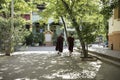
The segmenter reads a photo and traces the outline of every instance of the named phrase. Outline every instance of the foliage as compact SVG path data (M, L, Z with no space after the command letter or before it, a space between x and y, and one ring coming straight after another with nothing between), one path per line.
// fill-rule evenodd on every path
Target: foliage
M12 45L9 43L11 39L11 33L10 35L11 30L10 27L7 26L10 26L9 20L5 19L0 17L0 38L2 43L1 46L2 44L2 49L7 50L7 47L11 47L8 45Z
M35 34L33 38L34 42L35 43L39 43L39 37L37 33L36 36Z
M26 45L32 45L33 41L33 36L32 32L27 36L25 37L25 41Z
M33 5L32 2L25 2L25 0L14 0L14 15L17 16L18 16L25 13L30 13L36 6ZM0 4L0 8L1 6L0 10L0 14L3 14L4 17L10 17L11 11L11 1L13 0L2 0Z
M18 43L26 41L25 40L25 36L29 35L31 33L25 29L24 24L26 23L25 20L24 20L21 18L20 17L21 14L28 13L32 10L33 6L34 7L36 6L32 5L32 2L25 2L25 0L14 0L14 21L10 18L11 14L11 1L13 0L0 0L0 15L4 18L0 18L1 19L0 22L0 27L1 25L0 30L0 34L1 32L0 36L2 37L3 44L3 48L5 52L9 55L10 55L10 54L13 50L14 47L18 45ZM14 23L14 27L15 28L11 27L11 21L15 22ZM4 35L6 36L3 36Z
M36 33L33 37L34 43L39 43L39 42L43 44L44 40L44 34L42 33Z
M67 21L71 22L72 25L75 29L77 33L77 34L82 46L82 48L84 51L85 53L85 43L91 43L94 39L97 34L104 31L104 26L107 28L106 26L107 22L107 21L112 14L112 10L115 6L116 7L117 2L116 1L118 0L112 0L112 1L109 5L109 0L34 0L33 2L35 5L31 5L33 4L30 2L26 2L23 0L15 0L14 4L15 6L15 14L17 14L17 16L24 13L29 12L37 4L45 4L45 9L40 14L44 20L43 22L48 21L49 18L53 16L56 21L59 21L59 19L62 15ZM5 0L5 2L2 0L1 0L2 2L1 7L3 8L0 11L1 12L3 12L9 16L10 12L10 0ZM21 28L22 26L20 27L16 27L16 30L21 30L18 28ZM82 30L81 31L80 26L82 26ZM15 37L16 41L18 39L18 35L16 39ZM36 39L37 41L35 42L38 42L38 40ZM19 35L18 33L15 34ZM17 24L19 23L18 21Z
M87 44L91 44L89 43L94 42L97 35L98 34L96 34L99 27L98 26L96 23L84 22L82 22L82 26L81 26L82 28L81 32L82 30L82 34L84 42L86 42ZM93 27L94 27L94 28L93 29Z
M29 31L26 30L24 26L24 22L25 23L23 19L21 18L14 19L14 27L12 31L11 26L11 19L7 19L0 17L0 37L3 44L2 45L3 50L6 51L8 50L5 50L11 48L11 53L13 50L14 46L18 45L18 43L23 43L25 39L26 38L24 37L29 35Z
M14 41L16 44L16 45L21 42L21 43L25 42L25 37L29 35L30 35L31 32L26 29L25 26L26 21L22 18L18 18L16 19L15 17L14 22Z
M15 8L14 9L17 15L18 14L24 14L24 13L32 11L32 8L35 7L32 3L33 2L25 2L25 0L14 0L14 6Z
M98 0L91 0L93 1L85 0L81 0L80 2L76 1L72 1L70 5L67 1L68 0L61 0L69 16L69 18L71 21L76 30L77 34L81 44L82 50L84 54L84 57L88 57L88 56L87 52L88 53L86 49L86 43L90 43L94 40L96 35L98 32L100 28L97 26L102 26L100 25L99 24L101 20L100 21L99 16L102 16L99 13L99 7ZM82 25L82 29L79 28L81 28L80 25Z
M119 5L118 2L118 0L110 0L112 1L108 0L101 0L101 9L100 13L103 15L106 20L107 20L111 17L113 13L113 9Z
M72 25L75 29L77 33L78 37L79 41L80 40L82 47L83 53L87 54L86 53L85 48L85 44L86 42L89 43L93 41L94 40L94 36L96 36L98 34L99 30L100 29L102 25L99 23L102 23L103 17L101 17L100 10L99 2L101 1L98 0L44 0L44 1L46 4L46 8L42 13L42 15L48 18L52 16L54 16L54 18L60 19L58 18L62 16L67 19L70 23L71 22ZM42 0L38 1L41 3L43 3ZM82 31L80 28L81 24L82 26ZM48 16L45 16L46 15ZM102 18L99 18L100 17Z
M109 18L113 15L113 9L117 7L118 5L119 7L118 0L101 0L100 4L101 4L100 8L101 6L100 11L100 12L103 16L103 20L102 25L103 23L102 33L104 37L105 35L106 40L108 40L108 26L109 28L108 22Z

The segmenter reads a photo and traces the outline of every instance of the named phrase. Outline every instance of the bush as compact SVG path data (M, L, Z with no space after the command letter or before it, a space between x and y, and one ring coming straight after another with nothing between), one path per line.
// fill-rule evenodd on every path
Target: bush
M29 31L25 29L24 24L25 26L25 20L21 18L14 19L13 23L14 21L14 26L12 29L11 24L11 18L7 19L0 17L0 37L2 44L2 48L3 52L8 53L10 53L14 51L14 47L18 45L20 43L26 42L25 41L25 37L29 35L31 33Z

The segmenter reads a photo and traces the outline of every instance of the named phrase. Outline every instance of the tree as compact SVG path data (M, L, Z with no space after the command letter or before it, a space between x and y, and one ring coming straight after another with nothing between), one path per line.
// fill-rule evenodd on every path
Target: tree
M110 0L112 1L108 0L101 0L101 9L100 13L102 14L104 19L103 18L104 30L106 36L107 42L108 40L108 28L109 30L108 26L109 28L108 22L109 18L113 15L113 9L119 5L118 2L118 0Z
M75 1L77 0L72 1L72 0L71 1L71 5L69 5L67 1L63 0L61 0L65 8L68 13L72 23L76 30L81 44L83 53L84 53L84 58L87 58L88 57L88 53L86 49L86 43L90 43L93 38L94 41L94 33L95 35L97 31L95 31L99 28L98 25L98 23L95 23L93 19L97 20L98 19L99 21L98 16L94 17L93 18L93 14L95 15L99 14L97 15L101 15L97 12L99 12L98 10L98 5L95 5L95 2L89 1L88 3L88 0L85 1L85 0L78 2L76 2L80 0ZM81 31L80 29L80 25L82 25ZM80 7L82 8L77 8ZM97 0L93 0L95 1ZM97 8L95 8L96 6ZM98 20L97 22L99 22ZM98 28L96 28L97 26ZM75 4L77 5L74 5Z
M72 24L76 31L82 47L82 50L84 54L84 58L87 58L88 56L88 55L87 51L85 47L86 47L86 43L88 43L92 42L92 38L94 41L94 37L98 34L96 34L101 25L99 23L103 20L98 18L102 16L101 15L99 12L100 11L99 4L99 0L90 0L92 1L88 0L47 0L43 1L46 3L46 8L42 13L45 15L49 13L51 15L47 15L49 16L53 15L58 17L62 16L69 20ZM80 24L82 27L82 29L80 29Z
M1 9L0 7L0 13L2 17L0 17L1 21L0 19L0 37L4 37L2 39L3 43L3 47L4 51L6 54L6 55L10 55L10 53L14 51L14 48L17 44L18 43L23 41L25 36L30 33L27 33L24 27L25 20L19 18L21 14L28 12L33 9L30 9L33 7L30 2L26 2L23 0L15 0L14 3L14 19L11 19L11 6L10 8L11 4L11 0L1 0L0 3L1 1L0 5ZM15 22L14 23L14 27L11 26L11 21ZM4 35L6 36L3 36Z
M29 31L26 30L24 26L25 23L23 19L21 18L14 19L14 32L12 34L13 35L11 39L11 27L10 28L11 24L11 18L8 19L0 17L0 37L2 44L2 52L5 52L6 55L10 55L10 53L11 53L14 51L14 47L18 45L19 43L23 43L25 40L25 36L28 36L29 35ZM12 38L12 42L11 44L11 40ZM12 48L11 46L12 44Z

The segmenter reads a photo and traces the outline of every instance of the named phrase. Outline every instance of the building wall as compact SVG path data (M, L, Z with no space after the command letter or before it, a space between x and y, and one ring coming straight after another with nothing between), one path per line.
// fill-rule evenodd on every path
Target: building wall
M109 34L109 47L111 50L111 44L113 44L113 50L120 50L120 31L115 31L117 32L113 32L112 34Z
M119 8L117 8L113 10L113 16L110 18L109 23L109 35L108 33L109 39L109 48L111 48L112 47L111 44L113 44L113 51L114 50L119 50L120 52L120 16L119 18L120 13Z

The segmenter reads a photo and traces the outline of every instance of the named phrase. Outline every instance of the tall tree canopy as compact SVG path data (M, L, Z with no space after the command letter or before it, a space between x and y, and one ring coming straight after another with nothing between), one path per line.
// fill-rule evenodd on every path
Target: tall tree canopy
M36 2L41 4L44 3L46 4L46 9L44 10L43 11L41 15L45 17L45 16L49 18L50 16L54 16L54 17L59 19L59 17L63 16L65 18L69 20L74 28L75 28L82 47L83 53L85 54L84 57L88 57L87 52L85 48L86 46L86 42L87 44L91 42L95 39L95 37L97 32L99 32L98 28L99 29L100 29L102 25L99 23L102 23L103 16L100 13L100 1L98 0L43 0L45 1L39 0L35 0Z
M103 30L102 28L107 23L104 23L110 16L112 13L112 9L116 6L117 2L116 1L118 0L111 0L111 2L108 1L110 0L34 0L31 2L27 2L24 0L14 0L14 14L19 15L28 12L32 11L30 10L36 11L35 7L36 8L37 6L35 5L44 4L45 7L40 14L43 18L44 19L46 20L51 17L54 17L54 20L55 18L57 22L60 18L60 17L64 17L66 20L70 22L75 29L76 31L81 44L83 53L84 53L84 57L88 57L87 51L86 48L86 44L88 44L94 41L96 36L97 36L99 32ZM2 12L5 18L10 16L10 8L11 0L0 0L1 4L0 5L0 12ZM100 30L101 28L102 30Z

